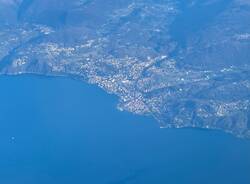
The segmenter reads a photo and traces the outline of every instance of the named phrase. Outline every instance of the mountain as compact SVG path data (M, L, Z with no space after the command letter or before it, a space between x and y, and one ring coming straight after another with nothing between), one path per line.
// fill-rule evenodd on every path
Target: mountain
M123 0L116 1L106 0L0 0L0 74L17 74L30 73L54 76L70 76L99 86L109 93L116 94L119 98L118 109L142 115L150 115L157 119L162 127L173 127L177 128L190 127L213 129L219 129L233 134L239 137L250 137L250 22L250 4L248 0Z

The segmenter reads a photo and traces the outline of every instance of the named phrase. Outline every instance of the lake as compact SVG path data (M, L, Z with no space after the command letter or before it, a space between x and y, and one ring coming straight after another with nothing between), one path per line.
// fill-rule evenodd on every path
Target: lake
M116 110L117 98L106 93L97 87L83 82L61 77L46 77L30 75L21 76L0 76L0 83L1 88L0 97L0 184L84 184L184 184L220 184L224 183L231 184L250 184L250 140L239 139L223 132L194 129L160 129L156 121L148 117L143 117Z

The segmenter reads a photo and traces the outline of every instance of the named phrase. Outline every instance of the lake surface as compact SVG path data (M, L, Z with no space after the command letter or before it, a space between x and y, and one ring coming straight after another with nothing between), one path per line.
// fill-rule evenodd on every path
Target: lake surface
M194 129L160 129L156 121L150 118L137 116L116 110L117 98L104 92L100 89L82 82L64 78L56 78L27 75L22 76L0 76L0 184L84 184L184 184L224 184L250 184L250 140L238 139L228 134L216 131L206 131Z

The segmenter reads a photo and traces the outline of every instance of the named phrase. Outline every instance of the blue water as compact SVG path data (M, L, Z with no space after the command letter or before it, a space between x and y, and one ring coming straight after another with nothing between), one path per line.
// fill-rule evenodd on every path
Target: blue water
M221 132L189 129L178 130L174 129L161 129L153 119L137 116L124 112L120 112L115 109L117 99L96 87L66 78L54 78L25 75L16 77L2 76L0 79L0 184L136 184L225 184L250 184L250 141L239 139Z

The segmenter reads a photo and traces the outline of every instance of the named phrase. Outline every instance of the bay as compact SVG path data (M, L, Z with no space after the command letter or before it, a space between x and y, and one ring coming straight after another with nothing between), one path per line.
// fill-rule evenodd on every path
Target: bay
M160 129L156 121L148 117L137 116L126 112L121 112L116 109L117 98L106 93L97 87L78 81L62 77L48 77L29 75L20 76L0 76L0 183L7 184L73 184L164 184L168 183L175 184L189 183L196 184L219 184L223 183L232 184L250 184L250 141L236 138L228 134L218 131L208 131L196 129Z

